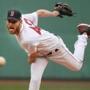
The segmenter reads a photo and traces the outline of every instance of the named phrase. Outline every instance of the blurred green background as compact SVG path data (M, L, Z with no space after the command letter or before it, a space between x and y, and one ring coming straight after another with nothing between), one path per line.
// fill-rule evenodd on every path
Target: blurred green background
M38 9L42 8L50 10L53 10L54 4L58 2L64 2L70 4L70 6L74 9L72 10L76 13L74 17L67 17L61 18L57 17L41 18L39 20L39 26L40 26L45 29L53 33L60 35L63 39L69 49L73 52L74 48L73 46L76 39L77 39L77 35L78 33L76 27L79 23L90 23L90 18L89 20L90 14L89 10L90 6L90 0L0 0L0 55L5 57L7 61L7 64L3 67L0 68L0 77L1 79L10 78L8 79L17 78L25 79L29 77L30 77L30 66L27 62L27 56L25 52L21 49L16 40L14 36L10 35L7 30L5 23L7 15L7 11L10 9L17 9L21 11L23 13L30 13L37 10ZM90 43L89 41L87 48L86 48L84 65L81 71L79 72L73 72L64 67L63 67L52 62L49 63L44 73L43 78L48 79L90 79L90 69L89 71L90 65L90 54L89 56L90 50Z

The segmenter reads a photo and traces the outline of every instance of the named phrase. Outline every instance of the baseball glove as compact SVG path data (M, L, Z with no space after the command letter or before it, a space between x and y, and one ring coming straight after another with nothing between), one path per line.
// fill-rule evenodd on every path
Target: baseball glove
M59 15L58 16L62 18L64 17L62 16L69 16L69 17L73 16L73 13L71 8L68 4L64 3L56 3L54 7L54 10L59 12Z

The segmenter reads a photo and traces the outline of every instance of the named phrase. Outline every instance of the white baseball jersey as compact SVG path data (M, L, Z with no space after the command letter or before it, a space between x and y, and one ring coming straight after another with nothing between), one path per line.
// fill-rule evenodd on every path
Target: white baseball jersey
M36 12L33 13L29 14L26 14L22 15L22 27L21 27L19 36L17 36L17 38L20 44L26 51L27 52L30 54L30 53L34 51L32 50L36 48L34 47L37 47L40 55L45 55L49 52L57 47L60 40L60 39L57 38L53 33L49 33L49 32L44 30L36 25L38 25L38 17Z
M74 46L75 50L74 49L74 54L71 53L65 45L63 41L59 36L59 38L52 33L47 32L49 31L44 30L36 25L38 25L38 16L36 12L35 12L31 14L28 14L22 15L22 26L20 30L20 32L18 36L16 36L18 41L19 41L20 45L25 49L28 54L32 53L36 49L38 49L38 54L41 56L46 56L53 61L59 64L61 64L68 68L72 70L80 70L83 64L82 61L83 61L85 48L87 44L87 35L80 35L78 36L78 40L76 42ZM38 60L39 63L35 64L35 67L39 67L41 64L43 69L44 68L46 67L46 64L44 67L44 64L48 61L46 61L47 58L42 57L46 60L44 60L42 61L42 59L41 57L39 62ZM48 53L52 53L50 54L48 56ZM41 71L40 75L42 73L42 69ZM44 62L43 65L42 64L42 63L41 62ZM39 68L35 69L38 71L37 69ZM35 71L33 70L32 70L33 72ZM37 64L39 64L38 66Z

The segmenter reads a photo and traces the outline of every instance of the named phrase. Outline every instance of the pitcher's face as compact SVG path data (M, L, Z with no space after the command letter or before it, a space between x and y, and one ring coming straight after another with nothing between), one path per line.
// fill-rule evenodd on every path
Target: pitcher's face
M21 21L22 20L7 20L6 23L8 30L10 34L18 34L20 29Z

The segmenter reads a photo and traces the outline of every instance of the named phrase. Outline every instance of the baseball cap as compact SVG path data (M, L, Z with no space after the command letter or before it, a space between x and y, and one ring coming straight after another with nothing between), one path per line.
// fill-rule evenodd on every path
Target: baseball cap
M7 20L15 20L16 21L21 19L21 12L17 10L9 10L7 16Z

